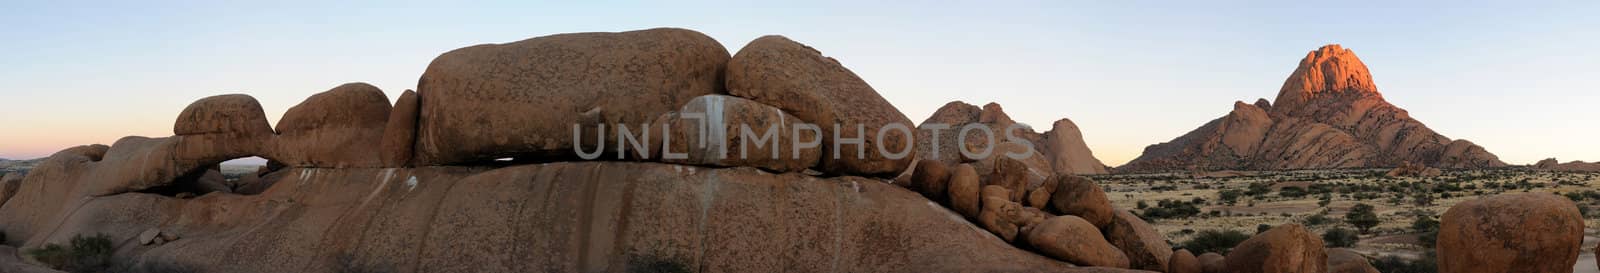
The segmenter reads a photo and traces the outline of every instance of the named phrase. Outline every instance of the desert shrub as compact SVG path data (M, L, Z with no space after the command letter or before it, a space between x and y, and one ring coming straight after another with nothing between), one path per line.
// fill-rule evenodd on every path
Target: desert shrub
M1319 213L1308 216L1304 221L1305 226L1318 226L1327 224L1332 223L1332 219L1326 216L1325 212L1323 213Z
M1376 214L1374 206L1364 204L1355 204L1345 216L1345 222L1358 228L1363 233L1368 233L1374 227L1380 223L1380 220Z
M1254 182L1249 185L1245 194L1251 196L1261 196L1266 194L1270 192L1271 184L1266 182Z
M1307 195L1307 190L1302 187L1283 187L1278 191L1279 196L1287 198L1299 198L1303 197Z
M107 266L114 247L109 237L103 234L87 237L80 235L74 236L66 247L56 244L48 244L43 247L26 252L35 259L55 269L70 272L102 272Z
M1326 247L1352 247L1359 241L1359 237L1357 233L1351 230L1339 227L1335 227L1326 231L1321 235Z
M1265 232L1273 228L1273 226L1272 225L1264 224L1258 224L1257 228L1256 229L1256 234L1260 234Z
M1147 219L1161 219L1184 218L1191 217L1200 214L1200 210L1194 203L1186 201L1179 201L1167 199L1159 200L1156 207L1151 207L1144 210L1142 216Z
M1180 244L1182 248L1186 249L1193 253L1203 253L1212 252L1224 254L1240 243L1250 238L1250 235L1234 230L1203 230L1196 234L1189 240Z
M1145 209L1149 208L1149 207L1148 203L1144 200L1139 200L1138 202L1137 200L1136 207L1138 209Z
M1237 204L1238 200L1243 194L1243 192L1235 189L1230 189L1228 190L1224 190L1219 192L1219 199L1223 202L1231 206Z

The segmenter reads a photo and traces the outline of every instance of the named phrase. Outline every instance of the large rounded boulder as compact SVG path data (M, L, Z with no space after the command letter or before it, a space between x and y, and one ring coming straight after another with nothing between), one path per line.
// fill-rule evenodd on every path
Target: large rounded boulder
M1240 273L1283 273L1326 272L1327 258L1322 240L1299 224L1284 224L1254 236L1235 247L1226 257L1227 272Z
M433 60L418 82L421 103L416 139L415 164L425 166L480 162L510 157L525 160L571 159L575 157L575 125L589 133L603 123L608 127L643 125L701 95L724 93L723 72L729 58L727 50L715 40L701 33L686 29L661 28L617 33L578 33L544 36L510 43L478 45L450 51ZM615 130L608 130L603 142L614 145ZM592 138L582 145L597 145Z
M898 175L912 163L912 136L914 124L863 80L834 59L824 56L817 50L782 36L763 36L749 43L730 59L727 68L727 87L730 94L777 107L819 127L825 137L820 148L825 152L819 169L826 173L884 177ZM902 130L889 126L899 126Z
M403 167L408 166L413 154L416 132L416 124L420 104L418 95L415 91L407 90L401 94L395 103L390 114L383 133L380 154L384 167Z
M195 162L199 164L214 163L235 158L263 154L275 133L270 126L258 101L251 96L240 94L229 94L203 98L192 103L181 112L174 123L174 135L181 140L176 144L173 159Z
M364 83L349 83L312 96L287 110L277 125L276 147L267 152L269 157L290 166L301 167L326 167L337 168L360 167L383 167L379 150L391 111L391 105L385 94L377 87Z
M1172 255L1171 245L1167 243L1165 238L1159 231L1137 216L1125 210L1118 210L1114 215L1111 225L1107 227L1105 234L1109 242L1123 251L1129 259L1133 269L1140 269L1158 271L1168 268L1169 259Z
M1584 221L1576 205L1568 199L1548 193L1517 193L1485 197L1460 203L1452 207L1443 215L1437 242L1439 272L1571 272L1577 260L1584 235Z
M949 180L948 194L949 198L949 204L952 209L962 215L971 218L979 217L981 197L981 186L976 170L969 164L961 164L956 167Z
M1329 273L1380 273L1377 269L1372 266L1366 257L1360 254L1346 249L1331 248L1326 250L1328 256L1327 267Z
M1161 272L1172 273L1202 273L1202 268L1200 262L1195 255L1185 249L1178 249L1170 256L1167 269Z
M819 149L797 149L792 145L817 140L813 138L802 139L791 133L798 119L776 108L745 99L723 95L706 95L695 98L675 112L665 114L657 119L654 126L639 129L647 132L630 132L634 136L646 136L651 145L648 157L671 163L728 167L739 166L749 166L779 172L791 172L804 170L815 165L821 154Z
M1127 268L1129 264L1128 258L1123 253L1110 243L1106 241L1097 228L1080 217L1072 216L1057 216L1031 226L1025 236L1025 242L1045 255L1078 265Z
M1050 201L1050 207L1059 213L1081 217L1097 227L1105 228L1111 224L1113 216L1113 209L1102 188L1092 180L1079 176L1062 174L1055 177L1057 184L1057 189L1053 194Z

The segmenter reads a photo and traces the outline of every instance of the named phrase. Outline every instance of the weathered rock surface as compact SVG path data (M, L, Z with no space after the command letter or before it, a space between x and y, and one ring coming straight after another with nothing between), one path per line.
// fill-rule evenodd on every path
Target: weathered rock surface
M303 167L384 167L380 154L384 133L391 111L390 101L380 89L365 83L349 83L314 95L297 105L288 109L276 125L277 134L275 146L270 152L270 158L290 166Z
M945 202L947 199L949 186L952 175L952 168L940 161L928 160L923 161L919 161L915 168L908 189L919 192L927 198L936 202Z
M1044 133L1044 142L1048 144L1048 153L1051 160L1053 169L1056 173L1081 175L1098 174L1105 174L1109 173L1105 165L1097 159L1087 145L1078 126L1069 119L1064 118L1053 122L1051 130Z
M982 203L982 209L977 218L978 224L1007 242L1014 242L1021 226L1022 218L1022 205L1007 199L1005 195L1009 195L1009 190L995 185L983 186Z
M1346 249L1331 248L1325 250L1328 256L1327 267L1329 273L1382 273L1373 267L1365 256Z
M650 128L634 128L630 135L645 137L644 141L650 144L648 157L671 163L725 167L748 166L779 172L791 172L803 170L816 165L822 153L820 149L796 149L798 143L816 141L814 138L797 139L793 133L795 124L801 122L797 118L776 108L745 99L722 95L704 95L691 100L675 112L661 115Z
M1155 271L1163 271L1169 267L1169 260L1172 256L1172 248L1160 232L1137 216L1125 210L1118 210L1114 215L1112 222L1105 230L1105 235L1109 242L1125 253L1130 262L1131 268Z
M981 197L981 185L976 171L970 164L960 164L955 169L951 176L948 189L949 203L950 207L961 215L976 219L979 215L980 211Z
M889 177L899 174L911 164L912 132L914 124L863 80L832 58L824 56L817 50L782 36L763 36L749 43L727 63L727 87L730 94L774 106L794 115L804 122L819 126L825 137L822 142L824 155L819 167L822 172L868 176ZM906 130L880 130L892 125L899 126ZM906 157L894 158L888 155L904 152ZM879 146L888 152L879 152Z
M1203 272L1200 262L1195 255L1185 249L1177 249L1170 257L1168 267L1164 272L1169 273L1199 273Z
M209 194L193 199L177 199L136 192L91 198L72 188L91 179L76 172L124 162L92 161L79 152L55 156L23 185L25 191L38 192L0 208L1 227L19 245L29 247L62 242L74 234L104 232L115 241L131 241L142 231L159 225L162 233L184 234L184 240L159 246L123 248L114 257L116 266L135 267L142 264L165 263L238 272L328 272L358 270L426 272L628 271L644 265L736 271L827 270L889 272L968 271L1019 271L1101 272L1096 269L1079 269L1013 248L912 192L874 180L852 177L822 179L798 174L770 174L750 168L712 169L653 163L594 162L527 165L500 168L434 167L411 169L338 169L292 168L283 171L295 173L260 195Z
M1437 243L1439 272L1571 272L1578 258L1584 234L1584 221L1576 205L1566 198L1548 193L1515 193L1485 197L1456 204L1443 215Z
M1071 175L1059 175L1053 179L1057 181L1057 189L1053 194L1049 207L1060 214L1077 216L1102 229L1110 225L1113 217L1113 209L1104 192L1098 184L1087 178Z
M416 132L416 127L420 108L419 96L415 91L407 90L401 94L393 106L384 129L380 148L380 154L383 167L409 167L413 155Z
M1031 228L1025 237L1027 243L1045 255L1080 265L1127 268L1129 264L1128 258L1119 250L1104 239L1096 227L1081 218L1074 216L1058 216L1046 220Z
M1228 273L1227 268L1227 264L1225 256L1217 253L1212 253L1208 252L1198 256L1197 258L1199 261L1201 266L1202 272L1209 273Z
M1300 225L1291 223L1277 226L1265 232L1258 234L1236 246L1226 257L1227 272L1240 273L1288 273L1311 272L1327 272L1327 257L1322 240Z
M1434 168L1477 168L1506 166L1498 158L1481 147L1464 140L1452 140L1435 132L1411 117L1406 111L1387 102L1377 90L1366 67L1352 52L1337 45L1328 45L1308 54L1286 81L1274 103L1259 101L1254 105L1236 101L1233 111L1169 142L1148 146L1140 157L1118 168L1118 172L1182 171L1192 168L1204 170L1259 170L1394 167L1408 161Z
M662 114L676 109L697 96L724 93L723 76L729 57L726 49L712 38L692 30L661 28L617 33L577 33L552 35L503 44L479 45L450 51L433 60L417 83L421 104L417 127L414 163L423 166L471 163L510 157L544 161L575 158L573 132L575 124L592 131L599 124L637 126L651 122ZM606 137L611 146L615 144L615 132ZM591 139L583 145L594 145Z

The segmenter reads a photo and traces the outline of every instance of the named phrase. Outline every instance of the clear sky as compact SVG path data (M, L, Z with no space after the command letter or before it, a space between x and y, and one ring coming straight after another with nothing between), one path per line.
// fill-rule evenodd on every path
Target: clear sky
M223 93L248 93L261 100L271 120L306 97L346 82L367 82L384 89L391 98L412 87L430 60L448 50L480 43L496 43L565 32L620 31L667 26L695 29L716 38L732 52L762 34L781 34L815 47L853 69L910 118L918 123L947 101L1000 102L1015 119L1044 129L1063 116L1078 123L1097 158L1117 166L1137 156L1146 145L1167 141L1231 110L1233 101L1272 98L1304 53L1331 42L1353 49L1369 67L1386 98L1443 135L1473 140L1512 164L1527 164L1549 156L1569 160L1600 160L1600 18L1600 1L1541 2L1537 1L1189 1L935 1L913 5L880 4L873 1L806 1L790 4L676 1L626 2L594 1L471 3L453 1L344 3L340 1L282 1L262 4L191 3L80 3L76 1L5 2L0 10L0 158L38 158L73 145L109 143L124 135L169 136L175 116L192 100Z

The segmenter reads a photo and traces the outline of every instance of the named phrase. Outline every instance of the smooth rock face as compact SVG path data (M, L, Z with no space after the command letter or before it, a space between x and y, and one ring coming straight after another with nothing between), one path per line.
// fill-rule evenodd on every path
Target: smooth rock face
M1377 90L1366 67L1352 52L1337 45L1329 45L1309 53L1287 80L1273 104L1259 101L1255 104L1236 102L1233 111L1169 142L1148 146L1140 157L1118 168L1118 172L1144 172L1198 170L1267 170L1345 168L1390 168L1409 162L1436 168L1477 168L1506 166L1498 158L1481 147L1464 140L1452 140L1435 132L1411 117L1406 111L1387 102Z
M961 164L957 166L950 179L949 192L949 204L953 210L964 216L975 219L979 216L981 197L981 185L975 169L970 164Z
M1051 130L1044 133L1045 142L1049 144L1049 152L1053 169L1056 173L1063 174L1088 175L1095 174L1105 174L1109 173L1105 165L1095 158L1083 139L1080 129L1071 120L1063 118L1053 123Z
M782 36L763 36L749 43L727 63L727 87L730 94L777 107L821 128L825 137L822 141L824 156L819 167L822 172L866 176L891 177L900 173L910 165L912 158L908 156L895 159L878 150L880 146L893 154L911 150L914 124L863 80L835 60L824 56L817 50ZM879 136L881 129L892 124L907 129L882 131L887 135ZM861 144L844 143L843 139L853 139Z
M1197 257L1201 265L1202 272L1209 273L1228 273L1226 260L1225 256L1215 253L1211 253L1207 252Z
M1172 249L1160 232L1137 216L1125 210L1118 210L1114 215L1111 225L1106 228L1105 235L1110 243L1123 251L1127 255L1132 269L1141 269L1155 271L1161 271L1167 269L1169 265L1169 260L1172 256Z
M1513 193L1485 197L1460 203L1450 208L1441 218L1441 226L1437 243L1439 267L1441 272L1571 272L1579 254L1584 232L1584 221L1575 204L1564 197L1546 193Z
M458 49L442 54L429 65L418 84L421 103L416 139L415 164L424 166L480 162L509 157L540 161L575 158L573 134L575 124L592 131L598 124L639 126L645 124L701 95L723 94L723 75L729 56L726 49L712 38L692 30L662 28L616 33L580 33L552 35L503 44L487 44ZM607 142L615 144L615 130L608 130ZM591 138L584 145L594 145Z
M92 149L78 149L49 159L24 183L24 190L45 195L25 197L0 209L1 228L24 248L67 241L72 234L105 232L115 241L134 241L141 231L160 225L160 233L183 234L182 243L118 248L115 265L128 266L156 263L178 264L208 272L339 272L362 271L429 272L601 272L650 270L639 266L748 272L797 271L892 272L1105 272L1099 269L1080 269L1009 246L934 206L918 194L875 180L853 177L819 178L798 174L771 174L752 168L716 169L654 163L598 162L534 164L499 168L441 167L386 169L333 169L291 168L281 171L295 174L260 195L211 194L184 200L137 192L91 198L71 189L93 179L82 172L122 162L88 160Z
M1093 181L1082 177L1071 175L1059 175L1054 178L1057 182L1057 189L1051 198L1050 207L1056 212L1068 215L1078 216L1094 225L1103 229L1111 224L1113 216L1113 209L1102 188Z
M644 141L650 143L649 158L671 163L713 166L750 166L778 172L795 172L815 166L821 155L821 149L795 149L797 143L815 141L809 137L795 138L793 124L801 122L796 118L776 108L745 99L722 95L704 95L691 100L677 111L663 115L655 121L648 134L643 132L644 128L635 128L629 133L635 137L648 136ZM668 151L682 158L667 158ZM616 154L607 152L603 157ZM616 147L636 148L607 144Z
M1172 252L1174 253L1170 257L1168 267L1164 272L1169 273L1202 273L1202 268L1200 262L1192 253L1185 249L1180 249Z
M1045 255L1075 264L1086 266L1100 266L1122 268L1127 268L1129 264L1128 258L1119 250L1104 239L1097 228L1081 218L1074 216L1058 216L1046 220L1031 228L1025 238L1027 243Z
M1352 251L1345 249L1331 248L1326 250L1328 257L1328 264L1327 268L1329 273L1381 273L1371 265L1366 257Z
M418 94L414 91L408 90L403 92L394 105L390 114L383 133L380 153L383 166L388 167L407 167L413 155L418 115L420 104Z
M361 167L383 167L380 152L385 130L391 111L389 100L381 90L366 83L349 83L309 97L303 102L288 109L277 124L276 147L270 151L270 157L289 166L306 167L333 167L338 168Z
M1327 258L1322 240L1300 225L1291 223L1280 225L1262 233L1258 234L1236 246L1226 257L1227 272L1242 273L1288 273L1311 272L1326 272Z

